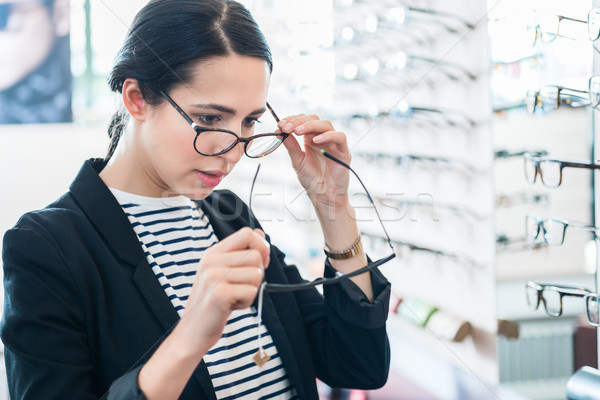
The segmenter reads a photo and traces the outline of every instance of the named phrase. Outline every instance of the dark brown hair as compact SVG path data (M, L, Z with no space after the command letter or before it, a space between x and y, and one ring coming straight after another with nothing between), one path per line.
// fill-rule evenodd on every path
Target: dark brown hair
M178 85L187 83L193 74L193 69L197 62L215 56L223 56L233 53L240 55L256 57L265 60L271 71L273 66L269 47L255 20L244 6L233 0L152 0L137 14L129 30L124 43L117 56L108 80L109 85L112 91L121 93L125 79L132 78L138 81L144 101L154 106L164 101L160 94L161 90L167 92ZM114 115L108 129L110 141L106 160L112 156L128 120L128 112L121 107Z

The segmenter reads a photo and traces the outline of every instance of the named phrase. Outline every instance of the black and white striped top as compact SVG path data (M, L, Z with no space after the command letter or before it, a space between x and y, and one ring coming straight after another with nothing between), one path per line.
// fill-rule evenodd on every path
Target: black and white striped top
M112 193L121 205L139 239L153 272L180 316L184 313L186 302L191 292L196 270L205 250L218 241L205 214L189 199L183 196L164 198L150 198L124 192L111 188ZM286 373L271 337L263 323L260 327L260 335L263 348L271 358L264 366L258 367L252 359L258 349L258 324L257 311L253 306L243 310L235 310L230 316L221 338L204 357L218 399L276 399L280 400L297 399L296 393Z

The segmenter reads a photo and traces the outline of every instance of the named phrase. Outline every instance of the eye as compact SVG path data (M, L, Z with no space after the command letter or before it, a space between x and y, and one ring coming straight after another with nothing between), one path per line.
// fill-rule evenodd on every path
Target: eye
M215 115L198 115L197 118L200 122L202 125L209 126L213 125L220 121L220 117Z
M244 119L244 125L247 127L254 127L256 123L259 123L260 125L260 121L256 118L253 118L249 117Z

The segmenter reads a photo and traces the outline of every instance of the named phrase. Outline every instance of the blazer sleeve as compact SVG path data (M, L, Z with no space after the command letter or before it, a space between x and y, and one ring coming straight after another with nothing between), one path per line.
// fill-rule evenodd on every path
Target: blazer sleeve
M10 396L14 399L98 399L100 388L94 388L91 376L93 367L85 329L85 317L80 305L81 301L77 286L72 278L58 249L47 235L42 235L37 229L23 228L13 228L5 234L3 244L3 258L5 298L3 318L0 327L1 338L5 347L5 358ZM111 399L144 399L137 386L137 369L124 376L116 382L107 397Z
M360 289L350 280L344 280L337 284L324 286L323 296L315 290L302 290L294 292L306 327L317 377L324 382L333 387L365 389L374 389L383 386L387 380L390 363L390 351L386 328L390 297L391 285L376 268L371 274L374 295L374 299L371 303ZM284 263L284 254L274 247L275 253L283 265L288 280L292 283L303 281L296 267ZM326 259L325 266L325 277L335 277L335 270Z

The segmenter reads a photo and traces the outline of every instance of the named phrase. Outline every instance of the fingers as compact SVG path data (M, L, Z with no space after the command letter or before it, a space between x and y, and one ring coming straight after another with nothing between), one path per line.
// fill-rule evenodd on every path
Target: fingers
M322 147L328 146L328 150L334 149L340 153L344 153L348 152L347 139L345 133L339 131L335 131L331 122L326 120L320 120L316 115L300 115L287 118L279 122L279 128L286 133L293 133L297 135L304 136L315 135L307 139ZM292 139L289 144L285 142L291 138L288 138L284 143L290 152L293 158L296 153L299 153L300 149Z
M286 133L294 133L298 135L319 134L328 131L334 130L332 123L327 120L320 120L316 115L301 115L297 116L289 117L281 121L278 125L281 130Z
M219 254L236 252L246 250L257 250L261 256L261 261L259 264L265 268L268 266L270 259L270 246L265 238L264 233L257 229L253 231L253 230L247 227L239 230L216 244L207 250L207 254L219 253Z

